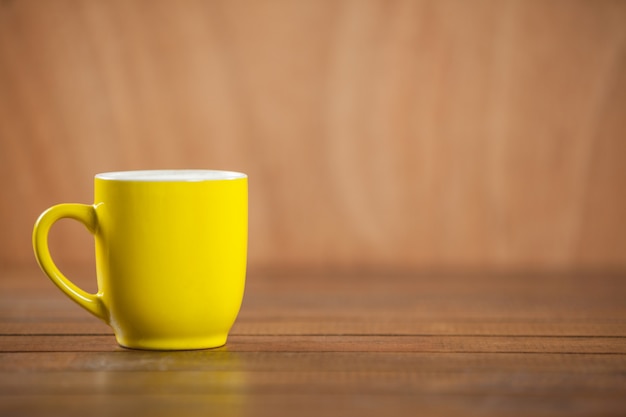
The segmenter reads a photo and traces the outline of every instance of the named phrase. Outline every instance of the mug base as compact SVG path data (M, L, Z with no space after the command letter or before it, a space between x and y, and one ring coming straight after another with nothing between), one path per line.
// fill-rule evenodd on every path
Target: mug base
M136 350L151 350L166 351L189 350L198 350L219 348L226 344L227 336L218 336L191 338L172 338L142 339L135 340L127 338L116 337L118 344L124 348Z

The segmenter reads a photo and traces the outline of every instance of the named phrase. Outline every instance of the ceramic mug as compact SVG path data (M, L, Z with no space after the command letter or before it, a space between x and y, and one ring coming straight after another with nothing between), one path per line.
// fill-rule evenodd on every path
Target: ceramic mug
M127 348L166 350L178 350L212 348L224 345L240 309L244 291L247 251L248 204L247 175L235 172L203 170L157 170L102 173L95 176L95 201L94 205L76 204L59 204L48 209L39 218L34 226L33 243L36 258L43 271L61 291L82 307L111 326L120 345ZM98 293L89 293L79 288L60 272L51 257L48 246L48 234L52 225L61 218L71 218L83 223L95 238Z

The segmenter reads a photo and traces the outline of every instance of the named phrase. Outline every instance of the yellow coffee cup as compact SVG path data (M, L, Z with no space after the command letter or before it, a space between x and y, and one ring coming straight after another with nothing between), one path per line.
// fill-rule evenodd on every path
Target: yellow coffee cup
M201 349L223 346L240 309L244 291L247 253L248 201L247 175L235 172L203 170L156 170L102 173L95 176L95 201L94 205L74 204L59 204L48 209L37 220L33 233L33 247L39 265L52 282L76 303L111 326L120 345L129 348L165 350ZM79 288L60 272L51 257L48 246L48 234L52 225L61 218L71 218L83 223L95 237L97 294L89 293Z

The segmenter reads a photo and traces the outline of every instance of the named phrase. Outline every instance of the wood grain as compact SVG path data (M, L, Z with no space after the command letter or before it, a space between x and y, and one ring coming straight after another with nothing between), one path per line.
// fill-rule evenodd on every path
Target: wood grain
M611 320L550 320L534 321L530 319L522 320L493 320L483 319L463 320L456 318L423 319L409 318L400 314L392 315L365 316L358 319L319 315L303 317L297 320L266 317L256 309L255 318L250 314L242 313L243 320L238 320L230 334L238 336L309 336L335 335L358 336L373 334L395 336L417 335L427 337L453 335L475 336L556 337L626 337L626 326L623 322ZM112 335L112 330L105 324L87 317L76 317L42 316L41 318L29 317L28 321L11 319L3 310L2 314L6 321L0 322L0 334L15 336L48 336L66 333L91 336L96 335Z
M39 212L58 202L91 202L93 174L107 170L192 167L241 170L251 175L250 261L252 265L401 266L409 268L464 267L530 268L626 267L626 140L626 3L608 0L490 1L187 1L180 3L141 0L96 2L7 0L0 3L0 263L31 262L30 231ZM60 263L93 262L92 238L78 225L63 221L50 239Z
M592 354L626 354L626 337L622 336L603 337L599 336L585 337L482 336L450 335L445 336L419 335L398 336L394 335L325 335L315 336L268 335L254 336L230 335L228 350L234 352L279 352L288 353L311 352L393 352L446 353L542 353L565 354L585 353ZM36 335L4 335L0 341L0 352L102 352L124 349L117 345L113 335L87 334L83 336L68 334L42 336Z
M597 271L549 272L508 271L501 273L479 271L416 273L399 270L365 270L251 269L243 308L226 346L211 350L168 352L135 351L119 347L110 329L63 296L34 266L3 268L0 283L0 415L23 416L82 416L86 411L95 416L199 416L209 414L229 416L281 416L285 415L374 416L392 412L394 416L432 415L525 416L620 416L626 412L626 279L622 273ZM90 268L70 270L77 276L87 276Z
M249 372L297 371L342 372L414 372L455 374L464 369L477 373L504 372L517 373L526 371L541 374L555 374L562 372L573 375L590 376L623 372L626 367L626 358L621 354L592 355L584 354L559 355L539 353L532 354L524 353L492 354L477 353L389 352L302 352L295 354L286 354L282 352L232 352L227 348L213 350L170 352L157 352L121 350L94 353L90 352L28 352L0 353L0 371L5 372L103 372L155 372L159 371L176 372L245 371Z

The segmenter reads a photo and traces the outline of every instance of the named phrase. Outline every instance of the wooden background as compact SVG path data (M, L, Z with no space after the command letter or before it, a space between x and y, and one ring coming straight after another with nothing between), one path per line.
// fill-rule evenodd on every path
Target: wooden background
M626 268L626 2L620 1L135 1L48 1L2 0L0 8L0 265L34 262L29 239L36 216L48 206L62 202L92 202L92 176L101 171L156 168L206 168L240 170L250 175L250 265L313 265L325 267L475 268ZM92 239L80 225L64 220L51 236L58 263L92 263Z

